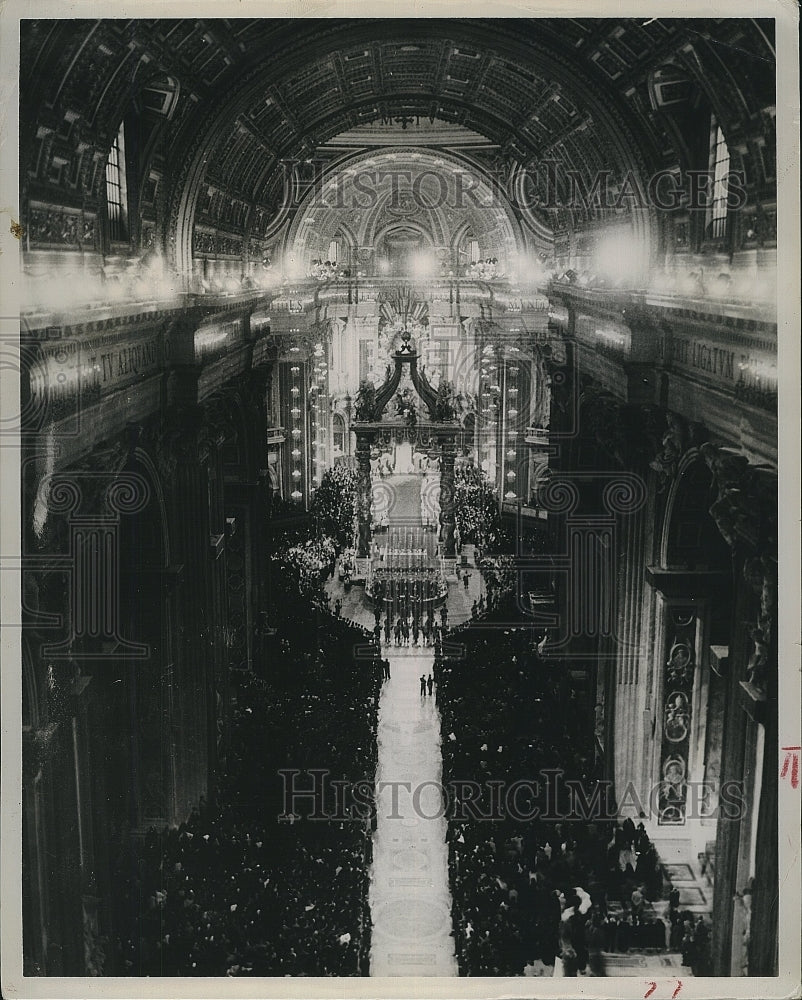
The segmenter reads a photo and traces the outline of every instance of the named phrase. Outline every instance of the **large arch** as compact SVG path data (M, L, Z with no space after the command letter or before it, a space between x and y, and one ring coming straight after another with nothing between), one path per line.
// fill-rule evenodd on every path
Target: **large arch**
M660 542L660 565L666 568L677 569L698 568L702 569L721 568L729 565L729 551L709 513L714 496L712 475L698 449L692 448L684 454L678 465L677 475L669 488Z
M576 146L580 122L585 122L580 149L606 149L608 165L620 176L630 172L643 185L650 169L660 161L655 147L636 139L633 117L615 92L585 76L558 43L545 44L540 29L524 34L501 21L363 21L322 23L311 39L298 30L279 52L271 48L269 58L244 68L239 80L207 111L200 109L188 119L186 127L193 139L168 172L176 178L169 197L168 248L180 272L189 273L192 235L199 192L209 165L236 145L237 133L248 130L263 147L261 175L254 185L254 203L265 203L270 189L280 178L282 158L311 156L318 144L381 107L387 115L402 114L412 106L431 112L432 106L451 118L464 121L498 143L513 162L536 162L542 153L543 141L513 122L524 112L525 124L534 126L542 106L564 101L568 108L565 137L551 136L551 146L561 145L568 163L582 169L585 154L570 151L569 137ZM364 47L382 43L418 45L447 42L461 52L454 40L518 69L518 95L525 107L496 96L479 103L426 84L392 87L385 73L378 93L372 76L367 94L349 94L344 108L342 100L304 107L291 105L284 95L293 85L293 76L314 76L315 68ZM265 141L256 122L265 108L277 108L286 122L304 123L300 131L290 124L280 149ZM637 235L651 248L652 226L651 212L635 212ZM529 94L536 107L525 108Z
M441 124L441 135L427 138L433 145L458 146L508 187L552 158L591 181L597 170L609 170L615 184L631 173L639 187L657 169L699 167L685 146L685 110L651 78L656 65L689 84L723 130L735 166L745 169L749 208L727 239L730 249L773 235L774 60L773 23L751 19L707 19L700 30L677 19L330 19L134 20L26 22L21 39L21 175L27 252L51 249L54 242L97 253L96 269L108 252L102 167L121 120L135 130L137 151L131 162L134 195L128 251L160 246L185 279L191 274L192 236L199 218L210 250L231 265L271 256L287 215L280 212L283 162L318 157L330 161L336 136L349 136L342 148L354 148L364 124L387 122L387 145L406 137L408 121ZM536 240L553 240L560 262L585 252L583 233L612 220L609 212L562 203L522 209L522 228ZM669 214L626 208L645 261L670 257L686 238Z
M358 153L333 165L301 202L283 240L284 255L292 254L297 264L308 266L311 260L325 255L325 248L341 226L354 231L357 247L375 246L378 239L393 226L407 225L426 235L430 246L452 249L457 232L469 225L486 249L483 254L510 260L512 255L525 250L526 242L521 226L503 192L486 174L458 155L412 147ZM436 177L443 179L436 191L424 189L424 179Z

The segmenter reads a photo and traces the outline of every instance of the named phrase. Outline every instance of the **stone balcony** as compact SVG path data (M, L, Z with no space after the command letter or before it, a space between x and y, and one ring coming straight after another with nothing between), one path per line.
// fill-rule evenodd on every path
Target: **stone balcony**
M777 323L762 305L699 300L650 293L584 288L555 282L550 289L551 302L550 329L561 334L574 348L574 363L578 374L588 375L613 395L627 403L656 405L680 413L701 424L757 461L776 462L777 409Z

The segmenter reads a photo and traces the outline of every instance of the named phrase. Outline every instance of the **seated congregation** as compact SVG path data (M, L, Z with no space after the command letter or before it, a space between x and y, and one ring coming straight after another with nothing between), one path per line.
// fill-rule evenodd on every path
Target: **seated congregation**
M368 899L371 835L370 821L310 823L288 809L281 769L325 768L350 782L373 781L377 761L376 728L379 675L353 654L369 640L363 631L319 608L316 612L299 593L286 590L279 630L265 638L261 673L242 673L236 688L234 717L225 757L227 766L214 799L202 803L180 827L149 831L138 849L119 861L118 926L128 927L128 934L107 946L119 949L120 966L133 976L276 976L295 975L344 976L367 975L371 928Z
M461 976L553 975L556 962L563 975L605 975L603 952L662 950L682 951L682 960L701 975L707 964L708 929L704 920L678 908L678 892L668 892L658 855L642 823L616 819L614 803L606 798L592 744L593 723L584 717L565 664L539 656L536 633L524 626L490 629L471 624L451 633L435 659L435 675L442 722L443 784L453 794L449 807L449 871L456 952Z

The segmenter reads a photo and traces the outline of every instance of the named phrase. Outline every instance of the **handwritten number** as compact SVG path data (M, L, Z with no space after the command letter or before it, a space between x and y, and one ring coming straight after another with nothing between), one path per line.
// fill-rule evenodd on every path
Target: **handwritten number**
M644 995L644 1000L646 1000L657 990L657 982L649 981L649 988ZM676 979L677 985L672 995L671 1000L676 1000L682 988L682 981Z

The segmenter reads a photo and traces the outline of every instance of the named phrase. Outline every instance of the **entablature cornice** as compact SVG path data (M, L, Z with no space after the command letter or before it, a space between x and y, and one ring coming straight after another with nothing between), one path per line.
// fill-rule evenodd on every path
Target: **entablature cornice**
M84 334L103 332L111 329L174 321L180 317L186 325L199 324L216 315L240 314L248 317L257 309L270 302L272 295L262 292L256 294L252 291L238 295L187 295L164 301L93 305L64 312L55 311L27 312L20 316L21 337L36 340L55 340L61 338L79 338Z
M711 336L725 336L746 346L757 346L776 349L777 326L772 303L765 303L757 305L713 300L695 300L679 297L658 295L650 292L628 292L606 289L590 289L553 283L549 291L550 299L570 309L568 329L572 333L576 315L595 316L625 324L632 329L642 328L663 331L694 329Z

